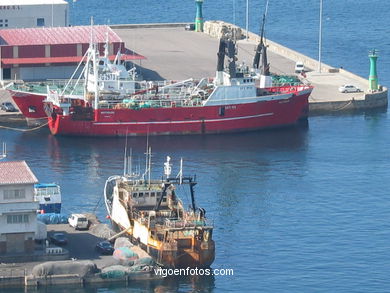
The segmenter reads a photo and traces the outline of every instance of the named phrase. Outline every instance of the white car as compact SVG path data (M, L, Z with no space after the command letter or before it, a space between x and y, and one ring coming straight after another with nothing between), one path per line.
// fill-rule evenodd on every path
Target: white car
M303 62L296 62L295 67L295 73L300 73L305 71L305 68Z
M362 90L357 87L353 85L350 85L346 84L348 85L344 85L340 87L339 88L339 92L344 93L348 93L361 92Z

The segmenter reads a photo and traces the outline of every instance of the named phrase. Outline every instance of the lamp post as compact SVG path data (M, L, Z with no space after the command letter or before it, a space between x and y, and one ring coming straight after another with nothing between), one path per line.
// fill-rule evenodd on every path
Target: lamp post
M248 40L249 23L249 0L246 0L246 40Z
M51 11L51 26L54 27L54 0L52 0Z
M233 23L235 26L236 22L236 12L235 9L236 11L235 4L235 0L233 0Z
M321 73L321 66L322 42L322 16L323 4L323 0L320 0L320 9L319 26L319 41L318 56L319 54L318 61L318 72Z

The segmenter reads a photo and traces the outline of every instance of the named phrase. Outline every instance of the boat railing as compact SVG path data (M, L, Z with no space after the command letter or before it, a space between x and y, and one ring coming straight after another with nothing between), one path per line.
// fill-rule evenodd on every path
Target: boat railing
M11 89L26 92L30 92L46 94L48 85L51 90L55 90L61 92L64 88L66 84L66 80L59 80L61 79L56 80L52 79L53 80L48 80L44 82L30 82L14 83L8 88ZM71 81L71 82L67 89L65 93L69 93L72 91L77 94L82 94L83 90L82 87L80 87L76 86L76 81Z
M209 226L213 226L213 222L209 220L204 218L202 219L198 219L194 218L190 219L181 219L171 218L168 218L164 219L164 228L191 228Z
M99 101L99 108L104 109L129 109L152 108L164 108L187 107L193 107L202 105L202 98L198 97L180 96L176 98L170 98L169 95L161 95L157 98L152 96L148 99L149 98L139 98L138 100L136 96L134 99L126 99L122 100L118 99L107 99Z

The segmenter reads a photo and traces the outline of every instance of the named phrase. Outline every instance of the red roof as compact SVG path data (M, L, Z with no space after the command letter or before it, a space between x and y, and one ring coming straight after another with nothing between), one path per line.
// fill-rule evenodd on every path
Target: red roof
M12 29L6 29L0 30L0 45L16 46L31 45L43 45L70 44L89 43L91 38L91 26L77 26L73 27L50 27L34 28ZM93 41L96 43L106 43L106 35L108 32L108 37L109 43L122 42L118 35L108 26L104 25L92 26L93 36Z
M38 64L53 63L51 64L60 63L78 63L82 60L82 56L68 56L64 57L48 57L26 58L5 58L1 59L3 65L22 64ZM121 57L122 60L136 60L147 59L143 56L135 53L133 54L122 54ZM115 60L115 55L108 56L111 61Z
M0 162L0 185L19 184L34 184L39 182L25 161L11 161L9 162Z

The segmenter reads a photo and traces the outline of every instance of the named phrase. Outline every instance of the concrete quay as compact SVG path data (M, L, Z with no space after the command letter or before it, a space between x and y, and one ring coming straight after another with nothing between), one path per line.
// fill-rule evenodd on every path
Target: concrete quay
M181 80L189 78L201 78L215 75L217 61L218 39L222 34L233 30L238 39L246 36L246 31L234 25L219 21L209 21L204 24L205 33L184 30L185 24L155 24L117 25L111 26L126 44L126 46L148 58L140 63L143 77L147 79L164 79ZM318 61L281 45L270 40L266 40L271 72L282 75L293 75L296 61L301 61L309 71L306 74L306 78L299 76L303 81L315 87L309 100L310 114L312 115L387 107L388 99L388 90L383 86L381 91L373 92L368 92L368 80L341 68L335 68L323 63L321 73L317 73ZM244 62L250 66L253 59L255 48L259 41L260 37L254 33L248 32L248 39L238 40L238 63ZM364 91L359 93L339 93L338 88L345 84L353 84Z
M56 224L47 225L48 239L54 233L59 232L64 233L69 242L66 245L59 247L49 243L49 248L59 248L63 252L52 255L44 255L41 253L35 257L22 255L6 256L8 257L0 256L0 293L4 288L15 287L42 287L56 285L70 285L82 287L87 286L92 286L102 283L106 285L110 283L120 283L127 284L132 281L149 280L161 280L161 276L157 276L152 272L135 272L131 274L115 278L104 278L98 273L85 276L81 276L75 273L40 276L34 276L32 273L35 266L47 261L64 262L92 261L96 266L98 270L114 265L118 265L118 261L114 259L112 255L103 255L95 250L95 245L99 242L106 239L116 234L106 225L99 223L94 215L88 214L87 216L91 224L89 230L76 230L67 224ZM147 253L137 246L131 248L140 258L149 257ZM46 247L46 243L36 244L36 251L43 251Z

